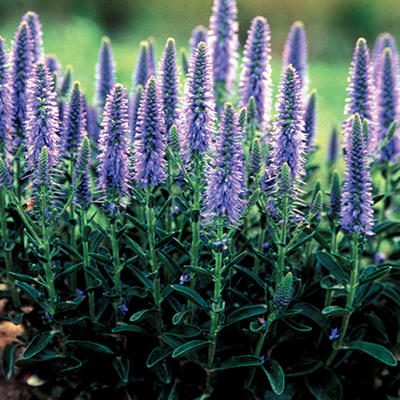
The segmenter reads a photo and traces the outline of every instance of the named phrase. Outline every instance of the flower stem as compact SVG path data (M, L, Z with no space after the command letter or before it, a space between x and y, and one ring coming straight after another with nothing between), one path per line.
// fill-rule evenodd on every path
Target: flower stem
M278 263L276 271L275 290L277 290L283 278L284 269L286 256L286 245L287 231L288 209L288 199L286 194L284 195L283 220L280 235L280 240L278 252Z
M116 223L115 218L111 217L113 218L110 222L110 238L111 242L113 259L114 275L114 282L116 294L116 299L114 302L114 310L115 308L117 323L120 319L120 314L119 307L122 303L122 294L120 277L121 271L119 251L117 238L116 233Z
M346 302L346 310L342 320L340 331L340 335L338 339L335 343L332 351L326 362L326 367L329 367L332 363L338 352L338 351L342 349L343 341L345 337L348 327L350 318L352 311L355 295L356 289L358 285L359 272L360 266L361 253L360 248L359 238L358 234L354 234L352 240L353 264L353 268L351 273Z

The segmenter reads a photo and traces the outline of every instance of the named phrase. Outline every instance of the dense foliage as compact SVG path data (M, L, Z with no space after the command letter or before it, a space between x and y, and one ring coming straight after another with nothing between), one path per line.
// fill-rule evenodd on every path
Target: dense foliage
M395 399L400 388L400 375L397 366L400 324L398 193L400 189L398 55L394 39L387 33L378 38L372 57L365 39L358 39L351 64L345 116L340 132L333 130L326 158L319 154L317 140L317 92L309 89L306 30L300 21L292 26L285 45L280 84L275 102L272 95L269 24L264 16L253 19L239 69L237 9L235 0L215 0L209 28L196 27L190 41L190 55L183 53L182 76L175 41L168 38L157 70L154 38L142 42L130 92L116 81L116 68L109 38L102 39L96 71L94 106L89 103L78 82L73 83L70 69L63 75L56 57L45 55L38 15L28 11L18 28L9 55L5 40L0 37L0 174L1 278L8 288L0 293L8 301L2 319L24 326L24 334L3 349L2 368L6 380L34 376L36 398L69 399L221 399ZM343 146L344 174L342 170L340 142Z

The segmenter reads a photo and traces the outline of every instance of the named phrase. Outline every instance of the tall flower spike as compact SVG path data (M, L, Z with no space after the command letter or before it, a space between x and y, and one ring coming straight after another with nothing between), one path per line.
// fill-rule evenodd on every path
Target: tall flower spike
M57 77L57 79L59 79L61 75L61 67L60 63L55 55L51 55L51 54L45 56L45 63L48 69L51 74L56 73Z
M260 129L263 130L267 122L269 122L269 116L271 104L271 77L270 54L271 50L270 41L270 29L267 20L262 17L256 17L252 21L245 47L239 88L240 96L240 106L246 106L253 95L256 106L256 118Z
M134 73L132 92L139 85L145 86L149 77L148 68L148 58L147 54L148 50L148 44L145 40L140 43L140 47L138 56L136 69Z
M336 128L333 128L330 135L328 146L327 157L327 161L329 165L331 165L335 163L338 157L339 150L338 137L338 132Z
M13 145L11 150L14 151L20 144L24 137L24 123L26 118L27 88L27 82L31 72L33 64L32 42L30 29L27 23L24 20L19 26L14 36L14 40L12 44L10 80L12 105L13 109L12 111Z
M329 206L329 213L332 220L338 220L340 216L341 204L341 187L340 178L338 172L335 170L333 173L332 177L330 197Z
M236 0L214 0L208 36L208 44L212 63L214 82L215 94L218 105L222 107L224 97L232 91L236 76L238 54L237 51L239 43L238 36L238 29Z
M76 189L74 200L74 205L82 207L85 211L89 208L92 198L91 186L90 181L89 173L90 163L90 143L88 138L84 136L81 146L79 154L74 172L74 186Z
M33 62L35 63L39 61L43 56L43 40L42 27L37 13L30 11L28 11L22 18L28 25L30 29L32 42Z
M369 139L368 148L371 152L376 149L377 144L377 140L375 132L376 107L375 88L373 77L373 69L366 40L360 37L356 44L350 69L349 84L347 90L348 96L344 111L345 115L350 116L349 121L350 125L353 114L359 114L361 120L366 119L368 120L371 134Z
M114 212L122 202L122 198L127 194L129 189L128 156L128 138L129 134L128 115L128 101L126 89L121 84L115 84L107 97L99 140L98 170L98 184L101 191L105 194L104 200L106 207L110 212Z
M72 68L69 64L66 69L66 71L64 75L60 90L60 97L65 98L69 92L71 88L72 84Z
M8 167L2 158L0 158L0 188L9 189L12 187L12 180L10 172Z
M98 62L96 66L96 78L95 97L94 102L100 113L102 113L104 108L107 96L114 85L116 81L115 68L115 64L112 51L110 39L103 36L100 48L98 58Z
M381 60L376 71L378 75L377 92L377 97L378 125L377 130L379 144L383 141L387 133L390 126L395 120L399 121L400 114L399 93L399 66L396 58L392 53L391 49L387 47L381 56ZM400 146L399 129L395 135L383 149L380 156L382 161L391 161L395 162L399 154Z
M373 215L372 185L370 174L370 162L368 158L367 144L367 140L363 131L360 116L357 114L351 118L351 124L347 124L345 134L345 163L346 167L344 177L344 182L341 199L341 218L340 222L342 227L346 232L350 233L354 232L366 235L373 235L372 229L374 224Z
M307 92L308 81L307 70L307 44L306 33L304 27L304 25L301 21L297 21L292 25L285 44L283 55L283 66L284 68L291 64L296 70L299 76L303 93Z
M303 97L299 76L293 66L289 65L283 70L281 80L279 87L279 95L276 110L276 120L274 130L274 138L272 142L272 168L277 171L280 171L286 162L290 169L292 185L296 185L300 182L305 174L304 165L305 143L303 114L304 116ZM293 199L295 196L296 188L292 186L291 190Z
M74 156L80 147L82 139L85 135L86 119L84 101L79 82L75 82L71 93L70 100L64 112L63 129L61 137L63 155L68 158L74 157Z
M28 97L25 126L27 150L26 154L26 158L31 169L35 169L39 160L42 148L46 147L48 151L48 161L50 168L54 167L58 161L59 149L59 138L57 134L59 129L59 121L58 110L56 100L56 94L52 89L52 78L47 68L43 62L39 62L34 66L29 80L27 89Z
M208 149L214 134L215 110L213 91L211 66L207 46L204 42L200 42L191 59L191 63L185 89L184 111L182 117L183 156L186 162L191 161L194 155L200 155Z
M182 71L185 78L187 77L188 73L189 66L188 62L188 58L187 53L185 48L181 48L180 53L181 57Z
M197 47L200 42L207 42L208 33L208 29L201 25L200 25L193 29L189 43L191 51L192 54Z
M309 154L315 150L314 140L316 133L317 124L316 101L316 92L317 91L313 90L310 95L305 109L304 122L304 132L306 144L306 154Z
M239 129L237 116L232 104L226 104L223 113L219 133L216 140L215 149L215 154L210 163L210 169L207 173L206 206L205 217L213 219L226 218L226 223L234 225L238 223L245 205L244 196L244 172L243 159L242 138Z
M147 59L148 77L157 75L157 70L156 66L157 64L156 59L155 38L150 36L147 40L147 47L148 45L147 54Z
M132 140L135 136L139 109L141 100L143 93L143 86L139 85L136 89L132 95L129 107L130 125Z
M151 77L145 87L139 110L136 134L134 145L134 156L136 164L136 179L142 188L153 187L157 186L166 179L165 143L166 137L163 121L163 114L161 106L161 100L155 78Z
M171 126L177 124L178 116L178 109L179 83L179 72L177 62L175 39L169 38L166 43L160 65L162 107L164 115L164 132L168 134Z
M0 156L4 155L4 151L8 151L11 144L12 135L11 137L12 131L11 125L12 119L12 112L11 95L9 83L9 63L7 46L4 38L0 36Z
M378 75L378 71L385 48L389 47L392 51L392 55L397 63L399 62L399 55L395 39L391 34L387 33L383 33L378 36L373 49L372 56L374 71L375 78L377 79Z

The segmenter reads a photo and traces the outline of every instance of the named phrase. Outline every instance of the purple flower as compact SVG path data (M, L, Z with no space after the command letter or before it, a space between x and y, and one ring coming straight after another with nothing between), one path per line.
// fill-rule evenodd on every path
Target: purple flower
M181 57L182 71L185 78L187 77L188 73L189 66L188 62L188 58L187 53L185 48L181 48L180 53ZM195 50L194 48L193 52Z
M143 88L140 84L136 89L132 95L131 100L129 106L129 116L131 135L132 139L134 139L136 131L137 126L138 114L141 100L143 93Z
M12 146L12 112L11 95L9 83L9 62L8 51L5 39L0 36L0 155L4 154L4 151L8 151L10 146Z
M391 49L392 54L397 64L399 61L399 55L394 37L388 33L383 33L378 36L373 49L372 56L374 71L375 78L377 79L378 74L378 70L381 63L381 59L385 49L388 47Z
M190 274L187 270L185 273L184 271L180 277L179 282L180 285L184 285L186 283L190 281Z
M352 124L352 115L359 114L361 121L367 118L370 130L370 135L368 141L368 148L371 152L376 149L377 143L377 139L375 134L376 112L375 86L373 79L373 69L366 40L360 37L356 44L350 69L349 85L347 89L348 96L345 107L344 113L350 117L344 123L343 130L347 129L346 124Z
M104 108L107 96L114 85L116 81L115 70L115 64L112 51L110 39L106 37L103 37L98 57L98 62L96 66L96 79L95 96L94 101L96 106L101 114Z
M25 21L28 25L30 29L31 34L32 46L33 58L33 62L36 63L43 57L43 47L42 28L41 24L39 20L39 16L35 12L29 11L22 16L22 21Z
M166 137L163 124L163 114L161 106L161 100L155 78L151 76L145 87L139 110L134 146L134 157L136 164L136 179L142 188L153 187L157 186L166 179L165 143Z
M152 76L156 77L157 74L156 61L155 41L154 37L149 37L147 40L147 71L148 77Z
M235 81L238 55L237 51L239 43L238 38L237 5L235 0L214 0L210 22L210 26L208 34L208 45L212 62L212 67L214 80L215 94L218 103L221 107L226 93L230 94L232 90Z
M281 80L279 87L279 94L276 109L276 119L271 147L272 167L271 174L276 176L286 163L290 170L290 177L291 181L290 188L290 197L294 200L298 191L298 184L302 182L302 179L305 174L304 165L305 143L303 114L304 116L303 97L299 76L293 67L290 65L283 70Z
M204 42L200 42L191 59L191 63L186 83L185 91L184 108L182 115L182 132L183 144L182 148L183 152L183 157L186 162L190 162L193 158L207 151L214 134L215 110L213 91L211 66L207 46Z
M193 29L191 37L189 41L190 48L192 53L194 52L200 42L204 42L207 43L208 34L208 30L204 26L200 25Z
M160 83L161 89L162 107L164 115L164 132L169 136L169 131L172 125L176 125L178 120L178 109L179 83L179 74L176 57L176 47L175 40L171 38L167 40L160 65Z
M61 67L60 63L55 55L50 54L45 56L45 63L48 69L51 74L55 72L57 75L58 78L61 74Z
M79 82L76 82L71 93L70 100L64 112L63 129L61 137L63 154L68 158L75 158L74 156L79 148L83 137L85 135L86 119L84 101L83 95L81 91Z
M334 220L338 220L340 216L341 204L341 186L340 179L339 175L337 171L334 171L332 177L331 190L330 194L329 209L329 213L332 219Z
M340 333L339 328L333 328L331 331L330 335L329 336L329 340L334 340L339 338L340 337Z
M128 137L129 133L128 118L128 101L126 89L121 84L115 84L107 97L101 129L99 141L98 170L98 184L105 197L106 208L112 212L122 204L121 199L127 194L129 189L128 158Z
M89 174L90 162L90 143L87 137L84 137L81 146L74 171L73 183L76 190L74 200L74 205L82 207L85 211L89 208L92 198L91 186Z
M384 253L380 252L376 252L374 255L374 261L376 265L380 264L381 262L385 260L386 257Z
M86 125L85 127L92 142L93 143L97 145L99 138L100 130L100 126L98 122L98 116L96 111L94 107L89 104L85 96L84 95L83 103L85 111L86 119Z
M12 185L12 179L9 168L2 158L0 158L0 188L11 189Z
M60 90L60 96L61 98L65 98L69 92L71 88L72 84L72 68L69 64L66 69L66 71L63 78Z
M59 129L59 121L58 110L56 100L56 94L52 89L52 79L46 66L42 61L36 64L31 72L27 87L27 100L25 127L27 148L26 157L31 169L35 169L37 165L43 147L46 147L48 152L48 161L50 168L54 167L58 161L59 151L59 138L57 134Z
M308 80L307 71L307 43L306 34L303 23L301 21L297 21L292 25L285 44L283 55L283 66L284 68L291 64L296 70L299 76L303 93L307 91Z
M210 168L206 175L207 186L206 191L206 196L205 219L214 219L225 218L229 224L237 224L245 207L244 194L244 172L243 159L242 138L239 129L237 116L232 104L226 104L222 116L220 129L216 139L215 148L215 153L211 159L210 164Z
M259 174L261 170L262 165L261 152L260 143L258 139L255 139L252 145L251 149L249 162L248 167L248 174L252 179L256 178Z
M317 91L313 90L310 95L305 109L304 120L304 132L306 144L305 152L308 154L312 153L315 149L314 140L316 133L317 124L316 101L316 92Z
M31 72L33 64L32 42L30 29L27 23L24 20L19 26L14 36L14 40L12 44L10 80L12 108L13 147L9 149L14 151L20 144L24 137L24 127L27 99L27 82Z
M288 272L281 282L278 288L271 301L273 307L279 311L284 311L290 303L292 297L293 283L293 277L291 272Z
M120 310L122 315L126 315L127 314L129 310L126 304L126 300L124 299L122 304L118 306L119 311Z
M147 54L148 50L148 44L145 40L140 43L139 55L138 56L137 64L133 79L133 84L132 91L134 91L138 85L142 85L144 87L149 77L148 58Z
M246 106L253 95L256 106L256 118L259 127L262 131L269 119L269 115L271 103L271 77L270 54L271 50L270 43L270 29L267 20L262 17L256 17L252 21L245 46L242 66L242 70L239 87L240 97L240 106Z
M346 166L341 201L341 225L344 230L349 233L353 232L368 235L373 235L372 229L374 224L373 213L372 187L370 173L370 162L368 158L367 143L367 138L365 133L362 128L360 117L357 113L351 120L351 124L347 124L345 134L345 164Z
M327 160L328 164L332 165L337 160L338 156L339 149L338 138L338 132L336 128L333 128L329 139L327 156Z
M391 124L400 117L399 90L399 67L396 56L393 55L391 49L387 46L381 56L380 62L377 66L376 72L377 74L377 111L378 115L377 122L377 134L379 143L383 141ZM399 153L400 148L398 130L394 136L382 151L380 156L382 161L391 161L395 162Z

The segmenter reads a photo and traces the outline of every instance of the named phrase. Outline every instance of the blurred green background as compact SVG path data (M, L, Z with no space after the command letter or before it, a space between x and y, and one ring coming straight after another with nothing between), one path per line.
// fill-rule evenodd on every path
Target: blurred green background
M157 49L160 54L166 38L173 36L177 41L178 47L186 46L192 29L199 24L207 26L213 0L0 0L0 33L10 41L23 13L29 10L38 11L43 27L46 53L56 54L64 68L68 63L73 66L75 79L80 81L90 99L93 95L95 66L100 38L105 34L111 38L117 66L117 79L130 88L132 71L134 70L139 42L151 35L157 38ZM389 30L396 38L400 29L400 0L237 0L240 25L240 38L243 46L252 17L259 15L267 17L271 27L272 37L274 85L279 79L282 47L291 24L296 20L301 20L305 23L309 45L311 87L317 88L319 104L319 143L324 149L327 136L332 126L340 124L342 118L349 63L356 39L364 35L371 47L378 33Z

